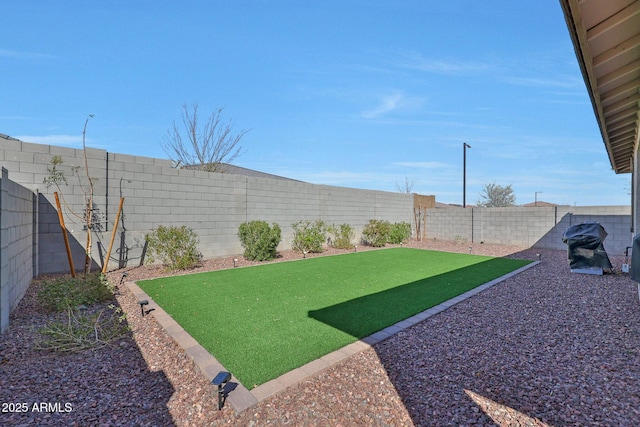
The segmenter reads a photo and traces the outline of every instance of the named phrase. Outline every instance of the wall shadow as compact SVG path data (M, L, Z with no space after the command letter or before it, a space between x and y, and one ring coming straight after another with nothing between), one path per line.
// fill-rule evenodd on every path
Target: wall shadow
M522 266L523 262L504 258L495 258L448 272L402 285L380 292L367 295L320 309L308 311L308 316L360 339L446 301ZM478 281L479 277L487 279Z
M616 236L625 235L624 231L631 229L631 217L628 215L609 215L601 214L597 215L581 214L574 214L570 212L557 219L556 224L535 242L532 247L562 250L566 249L566 245L562 240L562 236L567 229L574 225L589 222L597 222L601 224L607 232L609 238L604 241L605 250L607 250L611 253L621 254L625 252L626 247L631 245L631 237L626 241L620 238L616 239ZM629 235L631 236L630 230Z
M38 271L48 273L68 273L70 270L64 238L58 217L57 208L47 199L43 193L38 193ZM86 235L84 231L70 231L75 227L81 227L77 219L72 224L65 214L65 224L75 271L80 272L84 271L85 255L85 242L78 239L77 235L83 234L83 241ZM94 244L92 250L91 270L100 269L102 264L100 247L94 243L101 237L93 233Z
M521 259L536 259L539 252L543 263L526 272L509 279L508 283L485 291L373 346L375 353L415 426L438 425L638 425L640 418L636 409L640 398L627 391L640 387L639 365L637 361L637 350L640 346L640 333L631 326L640 323L636 286L622 275L597 276L570 273L565 251L531 248L508 256ZM598 396L598 405L594 405L591 396Z

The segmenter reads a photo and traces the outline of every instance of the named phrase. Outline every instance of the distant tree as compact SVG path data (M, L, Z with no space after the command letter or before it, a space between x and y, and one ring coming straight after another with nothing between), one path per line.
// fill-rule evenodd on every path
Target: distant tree
M221 123L223 108L219 108L210 115L203 128L199 124L198 105L194 104L190 107L183 103L182 108L181 127L174 121L172 126L167 132L167 142L162 147L171 160L175 162L177 167L196 165L209 172L223 172L223 164L232 163L241 153L240 141L248 131L244 130L233 134L231 121L225 124Z
M405 180L403 185L396 182L396 187L398 192L402 193L411 194L414 186L414 180L409 178L405 176Z
M490 183L485 185L480 196L482 198L476 203L481 207L505 207L514 206L516 198L513 191L511 184L504 186L498 185L494 183Z

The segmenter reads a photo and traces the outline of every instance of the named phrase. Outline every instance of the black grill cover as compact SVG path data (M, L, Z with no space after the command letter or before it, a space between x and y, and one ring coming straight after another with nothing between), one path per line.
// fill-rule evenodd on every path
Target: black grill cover
M640 233L633 240L632 252L630 270L630 275L631 279L637 282L640 282Z
M611 269L612 265L604 248L603 242L608 234L599 223L592 222L574 225L568 228L563 235L562 239L564 243L568 245L568 256L571 269L576 269L593 267L605 269Z

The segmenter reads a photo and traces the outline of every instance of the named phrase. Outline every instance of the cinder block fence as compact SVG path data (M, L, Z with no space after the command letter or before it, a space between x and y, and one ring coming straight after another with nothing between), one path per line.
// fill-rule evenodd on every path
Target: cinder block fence
M428 237L445 240L456 240L477 243L488 243L559 249L567 249L562 240L562 235L572 225L587 222L599 222L609 234L604 243L606 251L615 254L622 254L632 241L630 206L592 206L586 207L555 206L549 207L472 208L439 208L427 210L426 228Z
M5 330L8 325L10 314L24 295L33 277L38 274L36 249L38 244L37 223L37 197L28 189L9 179L7 169L3 168L0 180L0 332Z
M260 220L278 223L282 229L281 250L291 247L292 224L301 220L322 220L330 224L348 223L359 232L369 219L412 222L413 195L407 194L311 184L288 179L266 178L233 174L223 174L173 168L168 160L110 153L103 150L87 149L89 173L94 180L94 211L97 225L92 252L96 264L102 265L111 236L120 198L124 198L123 212L117 229L109 269L140 262L146 234L160 225L185 225L194 229L200 240L200 249L205 257L224 256L243 252L236 233L240 224L245 221ZM86 237L83 215L86 181L83 150L29 143L15 140L4 140L0 146L0 164L7 169L10 179L36 195L38 202L38 269L40 273L64 272L67 268L67 257L64 246L54 196L55 186L48 188L43 182L48 175L53 156L60 156L64 162L56 168L65 172L67 183L60 188L65 221L70 234L74 262L82 267L85 254L83 245ZM72 210L81 216L71 215Z
M630 206L525 208L433 208L433 197L312 184L283 178L211 173L195 170L173 168L167 160L113 153L89 148L86 153L90 176L94 183L94 227L92 257L95 268L107 262L109 269L138 265L143 257L145 235L160 225L186 225L196 232L200 240L200 249L205 258L240 254L243 250L237 237L238 227L242 222L256 220L278 223L282 229L282 242L279 249L291 248L292 224L302 220L322 220L329 224L349 223L356 231L358 240L365 224L371 219L410 222L415 227L415 206L426 208L426 230L420 230L425 238L533 246L564 249L561 236L569 225L584 221L600 221L609 234L605 249L621 254L631 241ZM2 169L0 211L0 331L6 328L10 312L22 298L32 278L39 274L68 272L68 262L54 197L55 186L49 188L44 184L54 156L59 156L64 162L56 167L65 173L67 183L60 186L62 206L76 270L84 266L86 230L83 216L87 184L83 150L24 142L0 135L0 165ZM121 197L124 201L110 259L105 259Z

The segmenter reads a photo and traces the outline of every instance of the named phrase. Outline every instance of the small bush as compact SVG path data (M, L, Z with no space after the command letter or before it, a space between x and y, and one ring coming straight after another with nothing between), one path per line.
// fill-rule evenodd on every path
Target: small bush
M385 245L389 239L390 229L391 231L391 225L389 221L376 220L372 219L365 226L362 233L362 238L364 242L374 247L381 247Z
M274 223L271 228L268 223L264 221L251 221L243 223L239 226L238 234L241 244L245 250L244 257L249 260L264 261L274 259L277 255L277 247L280 242L281 236L281 230L278 224Z
M326 226L324 222L318 219L314 222L308 221L299 221L298 223L292 224L294 235L292 244L292 248L301 252L314 253L319 253L323 251L323 244L326 240Z
M39 301L48 309L52 311L62 311L67 309L68 307L75 308L81 305L90 305L96 303L110 301L113 297L113 289L102 275L96 273L92 273L85 276L79 276L75 278L68 276L63 276L53 279L43 281L43 286L38 295Z
M328 228L328 232L333 236L332 242L332 246L339 249L352 249L353 247L352 241L355 237L355 231L350 225L345 223L338 226L333 225Z
M410 238L411 234L411 224L407 222L398 222L400 223L395 223L391 225L388 242L394 244L399 244L404 242Z
M175 226L166 227L161 225L155 230L147 236L149 260L153 263L157 256L168 270L185 270L194 267L202 261L202 256L198 249L199 242L196 234L191 228L184 226L179 227Z

